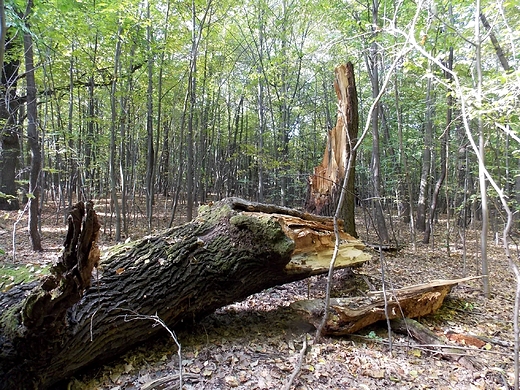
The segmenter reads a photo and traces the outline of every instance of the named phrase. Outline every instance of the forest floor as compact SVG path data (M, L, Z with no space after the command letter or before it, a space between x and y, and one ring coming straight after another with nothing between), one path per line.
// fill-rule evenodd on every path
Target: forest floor
M466 282L455 287L438 311L419 320L449 345L459 345L473 364L456 363L405 336L392 333L392 351L389 346L388 330L384 321L346 337L325 337L320 344L313 344L315 329L289 307L289 303L303 299L324 297L326 278L322 276L269 289L240 302L223 308L199 322L183 329L175 329L182 351L183 389L281 389L291 375L297 363L305 337L309 343L294 389L508 389L514 382L514 357L513 312L516 281L501 246L490 238L488 253L490 268L491 297L487 300L482 293L482 282L478 279ZM418 243L414 249L407 226L394 222L394 233L403 248L397 252L382 253L387 286L397 288L438 279L453 279L480 274L478 231L467 231L465 261L458 228L451 226L449 235L452 241L447 252L445 220L436 226L435 247ZM68 389L166 389L179 388L179 356L175 342L165 332L164 336L133 350L110 364L90 370L69 380ZM13 265L12 238L13 224L20 217L18 212L0 212L0 290L7 289L13 278L8 271L14 267L36 274L57 259L66 231L62 213L49 204L42 213L43 253L31 252L26 226L26 215L22 215L16 232L16 259ZM378 252L373 252L373 259L352 274L338 271L334 277L333 296L356 296L382 286L381 260ZM461 344L453 335L484 336L490 340L482 348ZM110 219L104 216L100 206L98 212L104 223L100 240L104 249L114 244L110 232ZM147 235L142 228L130 227L131 238ZM374 240L367 233L360 220L358 230L363 240ZM169 216L165 215L154 220L159 225L166 226ZM138 214L131 225L146 226ZM517 246L511 248L514 259L518 259L519 252Z

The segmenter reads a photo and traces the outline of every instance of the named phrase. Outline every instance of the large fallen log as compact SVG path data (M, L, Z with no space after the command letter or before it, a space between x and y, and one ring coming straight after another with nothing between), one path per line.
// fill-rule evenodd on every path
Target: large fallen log
M97 276L91 279L91 272L98 262L96 239L99 227L92 204L78 204L69 217L69 230L63 254L50 275L38 282L16 286L0 297L0 389L32 388L47 389L82 368L105 361L152 337L161 330L150 321L131 320L136 317L158 315L170 328L181 322L195 321L219 308L267 288L326 272L334 244L333 224L331 219L276 206L250 203L234 197L201 208L196 220L140 240L115 247L99 264ZM363 251L363 243L343 233L337 267L346 268L367 261L370 256Z
M451 291L452 287L462 282L473 279L470 277L456 280L436 280L428 283L410 286L395 290L386 292L386 311L385 307L385 298L382 291L371 292L365 297L343 298L334 298L330 300L330 310L322 335L344 335L353 333L380 320L400 318L414 318L424 316L434 312L441 306L447 294ZM291 307L301 313L312 325L319 326L324 314L325 304L323 299L312 299L299 301L292 303Z

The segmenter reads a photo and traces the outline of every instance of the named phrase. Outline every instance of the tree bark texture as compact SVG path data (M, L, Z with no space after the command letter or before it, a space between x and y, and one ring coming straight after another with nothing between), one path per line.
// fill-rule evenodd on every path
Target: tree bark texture
M281 207L251 203L234 198L201 207L197 218L188 223L138 241L117 246L101 261L96 278L91 281L91 270L99 261L95 241L99 227L91 202L84 209L81 203L72 211L64 254L52 274L35 285L21 285L0 296L0 377L5 378L0 384L0 389L30 388L46 389L84 367L103 362L154 336L161 330L148 321L133 320L133 316L157 315L170 327L199 318L224 305L237 301L266 288L304 278L310 275L327 272L329 256L334 246L333 222L331 218L320 217ZM362 251L363 243L343 233L339 268L369 260L369 256Z
M38 227L39 221L40 176L42 167L42 162L41 149L37 125L37 97L34 70L33 40L30 32L25 32L23 38L24 44L26 75L27 101L27 137L31 152L31 166L29 184L29 192L32 196L29 199L29 207L28 228L33 251L43 251L41 239ZM33 1L29 0L27 3L26 15L28 16L32 13Z
M335 211L341 190L341 186L345 177L349 159L352 159L351 167L348 173L347 191L342 213L345 223L345 231L351 235L357 237L355 226L355 164L356 152L351 150L357 139L359 126L357 93L353 65L349 61L346 65L340 65L335 70L334 86L338 100L338 113L336 126L327 133L327 144L322 162L319 166L315 167L313 175L309 179L309 184L306 205L306 210L321 215L333 215Z
M9 35L5 44L5 53L10 62L0 63L2 68L1 77L0 100L0 118L5 121L5 125L0 131L0 210L19 210L19 201L17 196L16 177L18 162L20 151L19 129L17 125L18 114L18 110L20 106L20 98L17 94L17 86L19 75L20 61L12 53L19 49L16 39L9 39Z

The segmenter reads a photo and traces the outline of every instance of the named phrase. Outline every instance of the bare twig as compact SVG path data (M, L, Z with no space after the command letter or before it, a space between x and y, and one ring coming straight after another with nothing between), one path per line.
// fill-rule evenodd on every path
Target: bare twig
M339 216L342 209L347 190L347 185L350 175L350 171L353 161L353 156L362 143L367 134L370 127L370 120L367 119L362 135L358 139L355 145L352 145L354 140L347 139L351 151L348 160L337 206L334 217L334 228L336 241L333 253L329 266L329 270L327 278L327 282L325 302L325 307L322 321L318 327L314 341L315 343L321 338L321 334L328 318L328 313L330 305L330 294L335 263L338 253L340 240L338 222ZM411 50L408 44L409 38L408 38L394 60L389 69L379 93L372 103L366 118L371 118L372 113L385 92L391 78L393 70L395 69L404 55ZM412 22L415 25L420 12L419 7ZM342 110L338 110L343 116ZM345 119L344 123L345 127L347 122ZM348 138L348 131L345 130Z
M306 333L304 336L303 345L300 351L298 361L289 379L285 385L283 386L282 390L290 390L291 387L294 381L300 373L303 362L303 360L305 356L307 351L308 342L307 340L308 336Z
M182 361L181 346L174 331L171 330L157 314L149 316L150 315L131 314L133 315L125 315L124 317L125 321L142 320L151 320L155 322L155 325L159 325L163 327L170 335L173 340L177 346L178 350L179 368L179 389L182 390L183 386L183 374Z
M23 216L28 209L29 205L28 201L25 206L23 211L18 213L18 217L16 221L15 221L13 225L12 240L12 261L15 262L16 260L16 229L17 225L21 220Z

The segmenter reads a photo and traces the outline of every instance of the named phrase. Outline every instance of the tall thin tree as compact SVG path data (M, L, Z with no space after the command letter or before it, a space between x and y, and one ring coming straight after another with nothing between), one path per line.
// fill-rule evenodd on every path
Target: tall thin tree
M482 41L480 30L480 15L481 5L480 0L476 0L475 11L475 62L477 78L476 104L478 112L477 115L477 122L479 138L479 152L481 165L479 163L479 179L481 199L482 226L481 235L481 262L483 289L484 295L489 298L490 293L487 252L487 239L489 227L489 217L487 191L487 184L485 172L482 168L485 167L485 140L481 109L482 107L482 84L483 80L482 71L481 47Z
M117 149L116 143L117 121L117 110L116 106L117 96L117 87L120 63L121 51L121 43L122 23L119 21L114 59L114 68L113 77L111 85L111 94L110 98L111 112L111 121L110 150L109 173L111 201L115 212L115 239L118 243L121 239L121 212L119 202L117 195L116 155Z
M29 186L29 213L28 226L32 248L34 251L42 251L41 237L38 228L39 224L39 208L40 186L39 179L42 165L41 156L41 149L37 125L38 120L37 115L37 102L34 66L33 41L31 33L29 29L28 21L32 12L33 4L33 0L28 0L25 14L26 24L26 29L24 33L24 52L26 71L27 101L27 135L31 153L31 164Z
M147 73L148 77L147 92L146 128L147 130L147 157L146 180L146 207L148 226L148 230L151 231L152 225L154 194L154 172L155 162L153 124L153 79L154 57L152 51L152 30L150 14L150 3L148 0L146 5L147 13L147 17L148 21L146 30L147 40Z
M372 155L371 164L373 191L375 219L380 240L383 242L389 242L389 237L383 212L382 205L381 182L381 178L380 174L381 170L380 156L379 127L380 103L377 102L372 113L371 119L372 131ZM372 20L372 32L374 39L370 47L370 55L366 59L369 70L372 88L372 95L374 99L378 96L380 91L379 80L379 69L380 55L375 37L377 33L378 19L378 15L380 0L372 0L371 14Z

